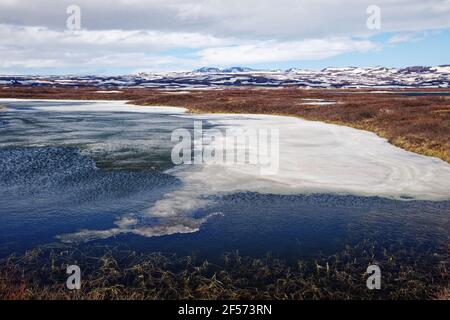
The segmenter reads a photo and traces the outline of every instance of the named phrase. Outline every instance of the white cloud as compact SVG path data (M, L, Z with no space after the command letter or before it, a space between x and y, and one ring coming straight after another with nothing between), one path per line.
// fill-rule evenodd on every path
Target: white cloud
M420 41L424 37L422 34L414 33L399 33L401 34L397 34L391 37L388 41L389 44L397 44L401 43L408 42Z
M439 30L432 30L434 31L414 32L406 32L394 34L388 41L389 44L393 45L401 43L410 42L417 42L423 40L428 37L436 35L438 35L442 32Z
M375 4L381 7L383 18L383 32L417 31L450 27L450 0L354 0L233 0L105 0L101 1L81 0L61 0L57 1L51 0L30 1L26 0L1 0L0 5L0 22L21 25L40 25L55 29L63 29L67 18L66 9L68 5L75 4L81 7L83 28L94 30L107 30L111 29L132 30L144 29L177 32L207 32L218 37L232 37L236 36L266 40L276 37L284 39L315 38L367 34L366 21L366 7Z
M52 68L86 68L91 69L107 67L128 68L147 68L155 70L172 69L185 69L191 67L197 63L164 52L173 49L198 49L239 43L239 40L219 38L207 34L180 32L167 32L147 30L83 30L74 32L61 30L52 30L46 27L4 25L0 26L0 68L6 69L17 68L29 68L33 69Z
M65 30L59 31L52 30L45 27L26 26L24 27L0 24L0 45L10 45L37 46L42 45L46 47L58 47L62 45L71 47L82 46L109 48L118 48L131 50L136 47L151 50L162 50L172 48L200 48L236 43L233 39L218 38L207 34L180 32L167 32L148 30L121 30L117 29L107 30L91 30L69 31Z
M377 31L368 30L366 26L366 9L374 0L150 0L105 0L101 1L81 0L43 0L37 1L15 0L0 0L0 66L5 71L15 68L59 68L76 66L80 68L107 67L113 66L143 69L186 69L205 64L250 64L285 61L323 59L351 52L363 52L380 48L369 39L374 34L384 32L396 33L389 42L394 44L417 39L415 35L426 30L450 29L450 0L377 0L375 4L381 7L382 17L382 29ZM74 33L66 30L67 6L73 4L80 6L82 31Z
M345 37L338 37L322 39L311 39L300 41L263 41L251 40L243 41L239 39L221 38L199 33L184 33L138 30L123 30L95 31L83 30L75 32L51 30L45 27L22 27L7 25L0 25L0 67L6 68L20 67L25 68L54 68L82 66L91 68L98 67L114 67L148 69L186 69L203 65L211 65L248 64L300 60L315 60L327 58L349 52L361 52L377 49L377 44L367 40L355 40ZM187 49L198 49L188 57L179 57L165 53L162 51L176 48Z
M365 52L371 50L377 49L377 45L371 41L365 40L355 40L339 37L341 38L311 39L302 41L288 42L277 42L271 41L248 45L244 45L224 47L210 48L200 51L200 55L206 64L211 64L226 65L240 63L259 63L288 61L305 60L318 60L333 57L344 53L353 52Z

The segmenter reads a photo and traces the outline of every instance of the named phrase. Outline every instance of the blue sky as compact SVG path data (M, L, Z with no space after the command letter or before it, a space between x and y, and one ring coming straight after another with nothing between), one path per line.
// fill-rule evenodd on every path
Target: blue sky
M292 67L311 69L322 69L328 67L338 67L355 66L370 67L375 66L396 67L419 66L433 66L450 64L450 30L446 29L439 32L432 32L428 36L421 33L417 33L417 39L394 44L390 44L389 41L395 34L391 33L386 33L375 36L371 39L381 45L379 49L364 53L354 52L344 54L330 58L321 60L314 60L292 61L274 64L263 64L251 65L256 68L275 68L286 69Z
M266 0L119 0L97 1L79 0L74 12L71 0L41 0L37 2L22 0L1 0L0 7L0 74L124 74L148 71L192 70L204 66L247 66L259 69L286 69L291 68L320 69L331 66L377 66L396 67L450 64L450 0L280 0L276 1ZM379 28L368 28L366 21L372 17L379 19ZM373 11L366 11L375 4L380 16L373 16Z

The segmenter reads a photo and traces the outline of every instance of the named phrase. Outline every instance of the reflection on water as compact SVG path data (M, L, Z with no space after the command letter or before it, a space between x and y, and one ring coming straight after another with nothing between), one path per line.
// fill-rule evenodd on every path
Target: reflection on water
M443 248L450 240L450 202L412 201L399 201L374 197L337 196L331 195L286 196L280 195L265 195L254 193L240 193L217 198L218 204L205 210L199 210L195 215L204 216L214 212L223 213L209 219L197 233L148 238L133 236L122 236L102 241L103 244L119 245L125 243L134 250L148 250L188 254L195 253L200 257L217 258L225 252L239 251L244 256L263 256L269 252L275 256L294 258L305 258L319 254L329 255L344 250L347 245L355 245L364 240L376 241L384 246L405 246L401 249L416 249L427 250L431 248Z
M89 107L89 103L79 102L21 102L8 103L10 110L1 112L0 119L4 124L1 128L0 147L15 146L25 147L56 146L62 146L80 148L83 154L93 158L98 166L104 168L125 169L129 170L166 169L171 166L170 159L171 146L170 141L170 134L173 129L180 127L190 128L193 124L189 120L168 115L115 112L59 112L40 110L40 106L51 107L64 107L65 105Z
M132 221L134 216L140 216L140 223L149 226L158 225L158 218L152 217L142 218L144 212L166 194L180 187L181 181L163 171L170 168L170 134L176 127L192 128L192 120L167 114L114 112L58 112L31 108L40 105L64 106L64 102L14 102L7 105L12 109L0 112L0 240L0 255L54 241L56 236L86 229L113 230L117 224ZM253 192L238 192L230 195L211 195L211 205L190 212L191 222L213 215L200 228L198 232L150 238L127 234L117 233L115 238L95 240L101 243L126 245L140 250L190 253L197 252L201 255L214 256L226 251L238 250L245 255L261 255L268 251L278 255L291 256L306 256L320 252L329 253L341 250L347 244L367 238L386 243L401 243L407 248L419 242L424 249L442 246L449 243L450 229L450 201L400 201L371 197L324 195L276 195Z

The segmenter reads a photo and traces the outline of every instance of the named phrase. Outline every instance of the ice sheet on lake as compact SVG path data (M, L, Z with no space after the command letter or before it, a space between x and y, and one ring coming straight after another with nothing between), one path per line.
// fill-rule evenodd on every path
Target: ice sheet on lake
M149 210L149 214L160 216L176 216L203 207L208 203L207 195L228 194L239 192L253 192L284 195L322 193L349 194L365 196L376 196L397 199L440 200L450 200L450 165L440 159L428 157L405 151L390 144L373 133L340 126L280 116L248 115L210 115L206 116L189 116L198 119L206 120L218 128L266 129L278 127L280 139L279 172L273 176L261 175L260 167L256 165L228 164L204 164L200 166L187 166L181 169L176 168L170 172L183 181L183 188L166 195L164 199L160 200Z
M55 111L78 112L128 112L145 113L168 114L180 114L185 113L187 109L178 107L160 106L151 106L153 107L135 105L125 103L128 101L89 100L64 100L42 99L38 100L20 99L0 99L0 103L34 102L32 101L44 102L48 102L48 104L41 105L35 109L42 111Z
M49 111L108 111L149 112L178 114L177 116L206 121L217 128L266 129L279 128L280 147L278 174L270 176L262 175L258 165L227 164L209 164L180 166L167 172L179 178L183 184L179 189L167 194L147 210L147 215L160 218L161 223L150 227L141 224L139 217L124 217L129 223L119 220L116 227L110 230L84 230L78 233L60 236L63 241L78 241L85 239L103 238L123 233L132 233L148 236L156 236L197 231L206 218L200 219L190 219L192 212L213 203L209 196L246 192L254 192L270 194L299 194L328 193L386 197L395 199L450 200L450 165L439 159L420 155L397 148L373 133L346 127L288 117L259 115L193 115L183 114L185 110L181 108L158 108L127 105L122 102L99 102L83 105L49 106L44 108Z
M287 117L255 115L212 115L198 116L188 115L197 120L204 120L222 129L239 127L244 129L257 128L278 128L280 132L280 163L279 172L272 176L262 176L259 167L254 165L212 164L181 166L168 171L183 182L183 187L165 195L163 199L159 200L148 210L147 214L161 219L161 224L153 228L137 225L115 230L146 236L154 236L181 233L196 232L206 219L196 219L188 218L192 212L214 203L207 196L243 192L255 192L271 194L299 194L328 193L386 197L395 199L444 200L450 199L450 165L440 159L427 157L406 151L391 145L385 140L372 133L345 127ZM81 234L66 235L65 240L70 241L82 236L92 239L93 235L84 230Z

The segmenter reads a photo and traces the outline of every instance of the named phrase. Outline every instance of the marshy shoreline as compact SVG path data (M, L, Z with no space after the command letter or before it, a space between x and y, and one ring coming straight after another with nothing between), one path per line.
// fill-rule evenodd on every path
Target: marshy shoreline
M258 114L292 116L310 120L342 125L373 132L396 146L416 153L439 158L450 163L450 96L438 96L439 92L449 93L448 89L388 89L381 91L374 89L306 89L286 87L274 89L248 87L238 88L219 88L199 90L166 91L159 89L141 88L137 89L105 90L101 91L94 87L73 88L49 87L3 87L0 91L0 98L49 99L104 100L126 100L131 104L143 106L169 106L186 108L193 113L217 113ZM321 99L337 103L328 105L318 105L312 101ZM408 92L419 92L432 95L424 96L416 95L408 96Z

